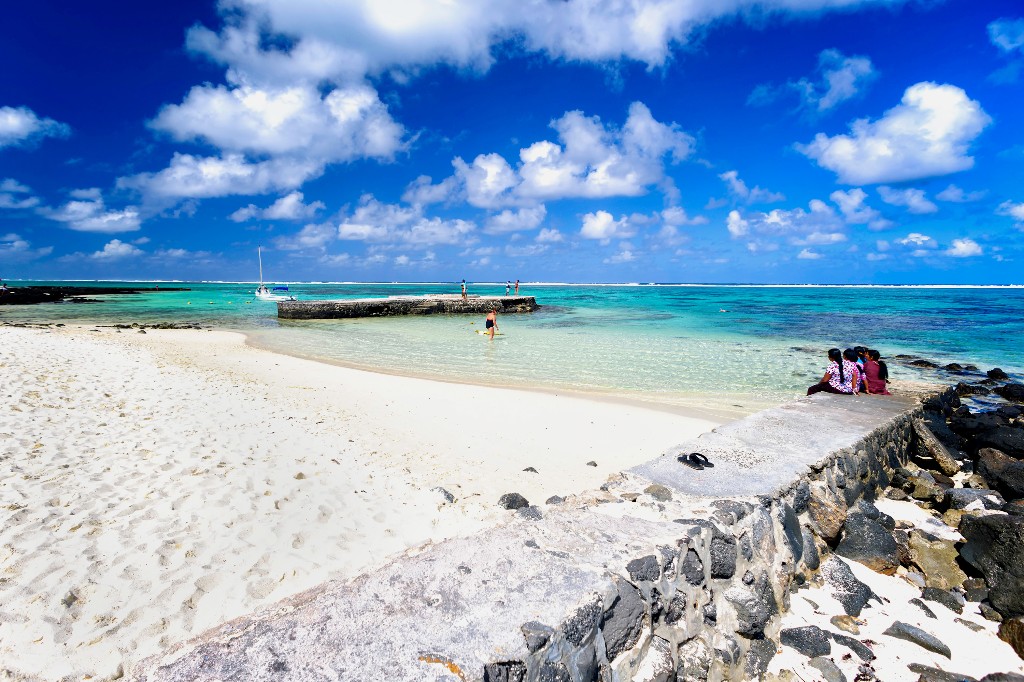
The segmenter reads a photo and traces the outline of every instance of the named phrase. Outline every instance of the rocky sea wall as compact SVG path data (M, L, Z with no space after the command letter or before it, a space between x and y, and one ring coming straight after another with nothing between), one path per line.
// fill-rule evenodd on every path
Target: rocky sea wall
M855 638L857 619L877 596L851 572L851 561L920 585L922 599L955 610L971 600L995 619L1018 620L1016 574L1004 555L1020 547L1004 537L1007 523L1019 530L1001 497L973 473L977 450L955 431L959 397L952 388L937 395L905 398L814 396L725 425L646 464L613 477L597 492L534 505L512 493L501 498L511 517L503 525L474 537L453 539L415 551L355 580L327 584L279 604L273 609L226 624L139 666L130 675L139 680L303 679L668 682L680 680L796 679L783 673L767 673L772 659L787 647L807 657L825 680L847 680L834 660L852 661L854 680L875 680L873 641ZM966 533L967 543L955 543L882 514L871 501L883 498L916 501ZM793 595L812 585L827 586L846 612L818 626L782 628ZM921 628L896 619L884 635L947 658L949 647ZM898 679L971 680L916 663ZM708 455L712 466L693 469L679 461L693 450ZM941 445L957 437L964 450Z

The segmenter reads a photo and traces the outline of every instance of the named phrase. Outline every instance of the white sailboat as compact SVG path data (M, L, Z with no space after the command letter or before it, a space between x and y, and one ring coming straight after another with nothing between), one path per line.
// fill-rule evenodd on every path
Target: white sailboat
M258 246L258 253L260 277L260 282L259 286L255 292L255 298L260 300L276 302L277 301L293 301L297 299L288 293L288 286L276 286L271 289L264 284L262 267L261 246Z

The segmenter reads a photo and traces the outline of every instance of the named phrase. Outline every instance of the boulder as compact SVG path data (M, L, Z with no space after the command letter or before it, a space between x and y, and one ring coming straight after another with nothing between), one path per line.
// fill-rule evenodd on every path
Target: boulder
M498 501L498 505L505 509L511 510L515 510L529 506L529 502L521 494L515 493L508 493L501 496Z
M771 660L777 652L775 642L767 638L762 639L755 639L751 641L746 655L745 664L745 674L748 679L761 679L765 673Z
M1000 368L994 368L986 372L987 378L995 380L1005 380L1009 378L1007 374Z
M704 640L698 637L688 641L678 649L678 663L676 669L677 680L693 680L699 682L704 682L708 680L713 654L712 650Z
M967 577L957 564L958 552L953 542L946 540L932 539L917 531L910 531L909 536L909 548L910 560L925 576L926 586L947 590L961 586Z
M848 636L835 633L829 633L832 638L836 643L849 649L855 653L862 661L868 662L877 658L872 650L860 641Z
M1024 618L1020 617L1015 617L1003 621L1000 625L998 633L1000 638L1012 647L1019 657L1024 658Z
M833 498L823 486L815 485L811 490L807 505L809 517L813 530L827 542L832 543L838 536L847 518L847 507Z
M826 682L847 682L847 679L838 666L830 658L822 657L818 657L810 660L808 664L818 670L822 679Z
M963 608L966 602L962 595L949 591L932 587L925 587L922 591L922 598L926 600L941 604L952 611L959 614L963 613Z
M977 434L972 441L977 448L995 448L1016 459L1024 459L1024 427L1018 426L1002 426Z
M780 640L782 645L791 647L810 658L831 654L831 647L829 633L814 625L801 627L783 629L780 633Z
M1024 552L1024 516L994 514L981 516L964 516L958 529L967 541L961 549L961 557L981 573L989 587L992 606L1005 618L1012 618L1024 615L1024 563L1020 559Z
M949 672L936 668L917 663L909 663L908 667L910 671L918 675L917 682L978 682L976 678L965 675Z
M967 438L971 438L983 432L1007 425L1006 420L997 414L991 413L955 415L950 419L949 424L950 428L954 433Z
M778 608L771 583L766 573L762 573L752 588L732 587L722 595L735 609L737 617L737 623L736 632L744 637L755 638L763 635L764 629L771 617L778 614Z
M900 621L896 621L882 633L885 635L911 642L925 649L949 658L951 658L951 652L948 646L936 637L928 633L921 629Z
M963 488L953 488L944 492L943 499L944 506L951 509L999 509L1005 504L1005 500L995 491L987 489Z
M871 598L878 599L868 585L857 579L848 565L840 558L833 556L821 565L821 574L827 583L833 590L833 596L843 607L848 616L859 616L863 608Z
M964 396L978 394L982 394L982 395L990 393L990 389L981 385L968 384L964 382L960 382L955 385L954 389L959 396Z
M1024 497L1024 462L1013 459L997 449L991 448L983 448L978 451L978 456L975 466L976 471L986 480L991 487L995 488L1011 499Z
M618 594L610 608L604 612L601 627L609 660L613 660L620 653L632 647L638 640L646 622L645 602L639 590L624 580L617 580Z
M877 572L889 575L894 574L899 564L899 549L896 541L890 532L884 528L878 520L872 519L862 513L858 512L848 515L836 553L843 557L857 561Z
M1008 420L1016 419L1017 418L1024 414L1024 407L1013 405L1004 405L999 407L996 411L998 415Z
M1007 400L1020 403L1024 402L1024 385L1016 383L1007 383L1006 385L998 387L993 391Z
M919 449L924 454L934 459L941 472L950 476L960 472L960 464L921 419L914 419L912 423Z

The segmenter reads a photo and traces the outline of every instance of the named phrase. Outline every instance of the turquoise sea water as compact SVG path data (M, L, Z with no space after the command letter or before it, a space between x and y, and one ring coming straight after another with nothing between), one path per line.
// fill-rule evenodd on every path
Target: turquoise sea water
M254 344L286 353L385 371L467 382L591 392L670 405L735 404L754 409L799 395L823 374L827 348L863 345L879 349L883 355L914 354L940 363L974 363L984 370L997 365L1014 374L1024 373L1024 288L808 287L523 284L519 293L535 296L542 309L530 314L500 316L501 336L492 342L472 332L483 326L483 316L431 316L322 321L277 320L275 303L255 301L248 283L168 283L161 285L190 287L192 291L110 296L100 303L0 307L0 320L111 323L189 322L246 332ZM290 286L299 299L358 298L459 292L456 284L298 284ZM936 377L893 361L889 363L894 378ZM504 294L503 284L472 284L469 292L484 295ZM89 286L151 286L155 283L89 282Z

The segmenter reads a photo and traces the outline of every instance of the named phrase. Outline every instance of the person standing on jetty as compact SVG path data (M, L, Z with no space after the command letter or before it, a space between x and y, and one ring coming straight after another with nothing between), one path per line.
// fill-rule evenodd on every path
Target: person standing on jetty
M518 295L519 287L521 282L517 279L515 283L515 288L514 292L517 297Z
M490 339L493 339L498 327L496 319L496 308L492 308L486 317L485 324L486 331L489 331Z
M505 294L506 297L510 295L511 288L511 284L509 280L507 280L506 283L505 292L504 296Z
M461 294L463 301L467 301L467 287L465 279L463 279L461 283Z

